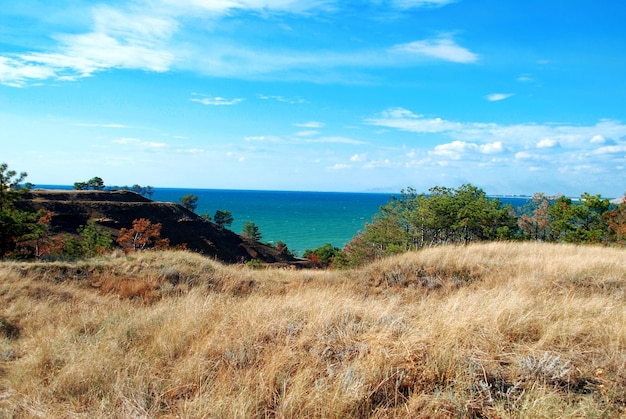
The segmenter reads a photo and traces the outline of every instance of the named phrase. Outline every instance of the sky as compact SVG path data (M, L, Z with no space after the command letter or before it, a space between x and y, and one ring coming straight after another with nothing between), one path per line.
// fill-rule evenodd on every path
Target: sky
M31 183L68 185L100 176L108 186L147 185L157 187L366 192L396 192L410 186L422 193L435 186L457 187L468 182L491 194L562 194L575 197L587 192L611 198L625 196L626 179L626 2L573 0L128 0L0 0L0 160L16 171L26 171Z

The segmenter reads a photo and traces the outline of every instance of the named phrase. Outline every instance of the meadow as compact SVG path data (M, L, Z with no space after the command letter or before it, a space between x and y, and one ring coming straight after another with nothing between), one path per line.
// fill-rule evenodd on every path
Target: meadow
M449 418L472 417L503 418L586 418L625 417L626 405L626 249L529 242L492 242L465 246L440 246L389 257L353 270L296 270L225 265L190 252L154 251L126 255L118 253L78 262L0 262L0 418L49 418L297 418Z

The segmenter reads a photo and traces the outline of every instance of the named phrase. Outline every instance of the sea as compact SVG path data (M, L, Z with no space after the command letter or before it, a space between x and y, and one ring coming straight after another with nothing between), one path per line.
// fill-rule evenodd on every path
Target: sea
M229 210L235 220L229 228L236 233L241 233L245 221L251 221L257 225L262 236L261 241L272 245L281 240L295 254L301 256L308 249L314 249L326 244L341 248L353 238L392 197L393 193L363 193L233 190L211 189L155 188L151 199L155 201L178 203L182 196L192 194L198 197L196 213L214 215L217 210ZM524 205L528 197L497 197L504 203L511 203L515 207ZM72 186L50 185L36 185L45 189L72 189Z

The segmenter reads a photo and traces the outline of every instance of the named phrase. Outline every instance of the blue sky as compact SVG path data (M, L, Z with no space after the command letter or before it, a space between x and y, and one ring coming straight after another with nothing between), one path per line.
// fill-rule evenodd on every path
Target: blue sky
M410 185L422 192L433 186L455 187L469 182L492 194L529 194L539 192L577 196L585 192L620 198L626 190L626 5L623 1L491 0L145 0L100 2L91 0L0 0L0 159L12 169L29 173L28 180L36 184L70 184L100 175L107 185L143 185L196 188L395 192Z

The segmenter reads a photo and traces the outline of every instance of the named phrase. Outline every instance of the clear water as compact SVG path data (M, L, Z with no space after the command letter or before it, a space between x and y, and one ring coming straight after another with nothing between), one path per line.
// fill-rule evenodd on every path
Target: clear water
M379 210L380 206L384 205L390 201L392 194L386 193L343 193L275 191L229 190L167 188L154 188L154 193L151 198L155 201L178 203L181 197L187 194L198 195L196 213L214 215L216 210L227 210L232 213L234 221L230 229L240 234L246 221L252 221L259 227L263 242L274 243L281 241L297 254L302 255L306 249L313 249L328 243L334 246L341 248L351 240ZM508 198L499 198L504 203L510 203L515 207L522 206L528 198ZM42 186L46 188L71 189L71 186Z
M227 210L232 213L234 221L230 229L236 233L240 233L246 221L252 221L259 227L263 242L275 243L279 240L287 244L288 248L300 255L307 249L313 249L328 243L341 248L353 238L378 211L380 206L385 204L390 200L391 194L265 191L185 189L175 189L155 188L152 200L177 203L183 195L190 193L199 197L196 214L209 213L212 217L217 209Z

